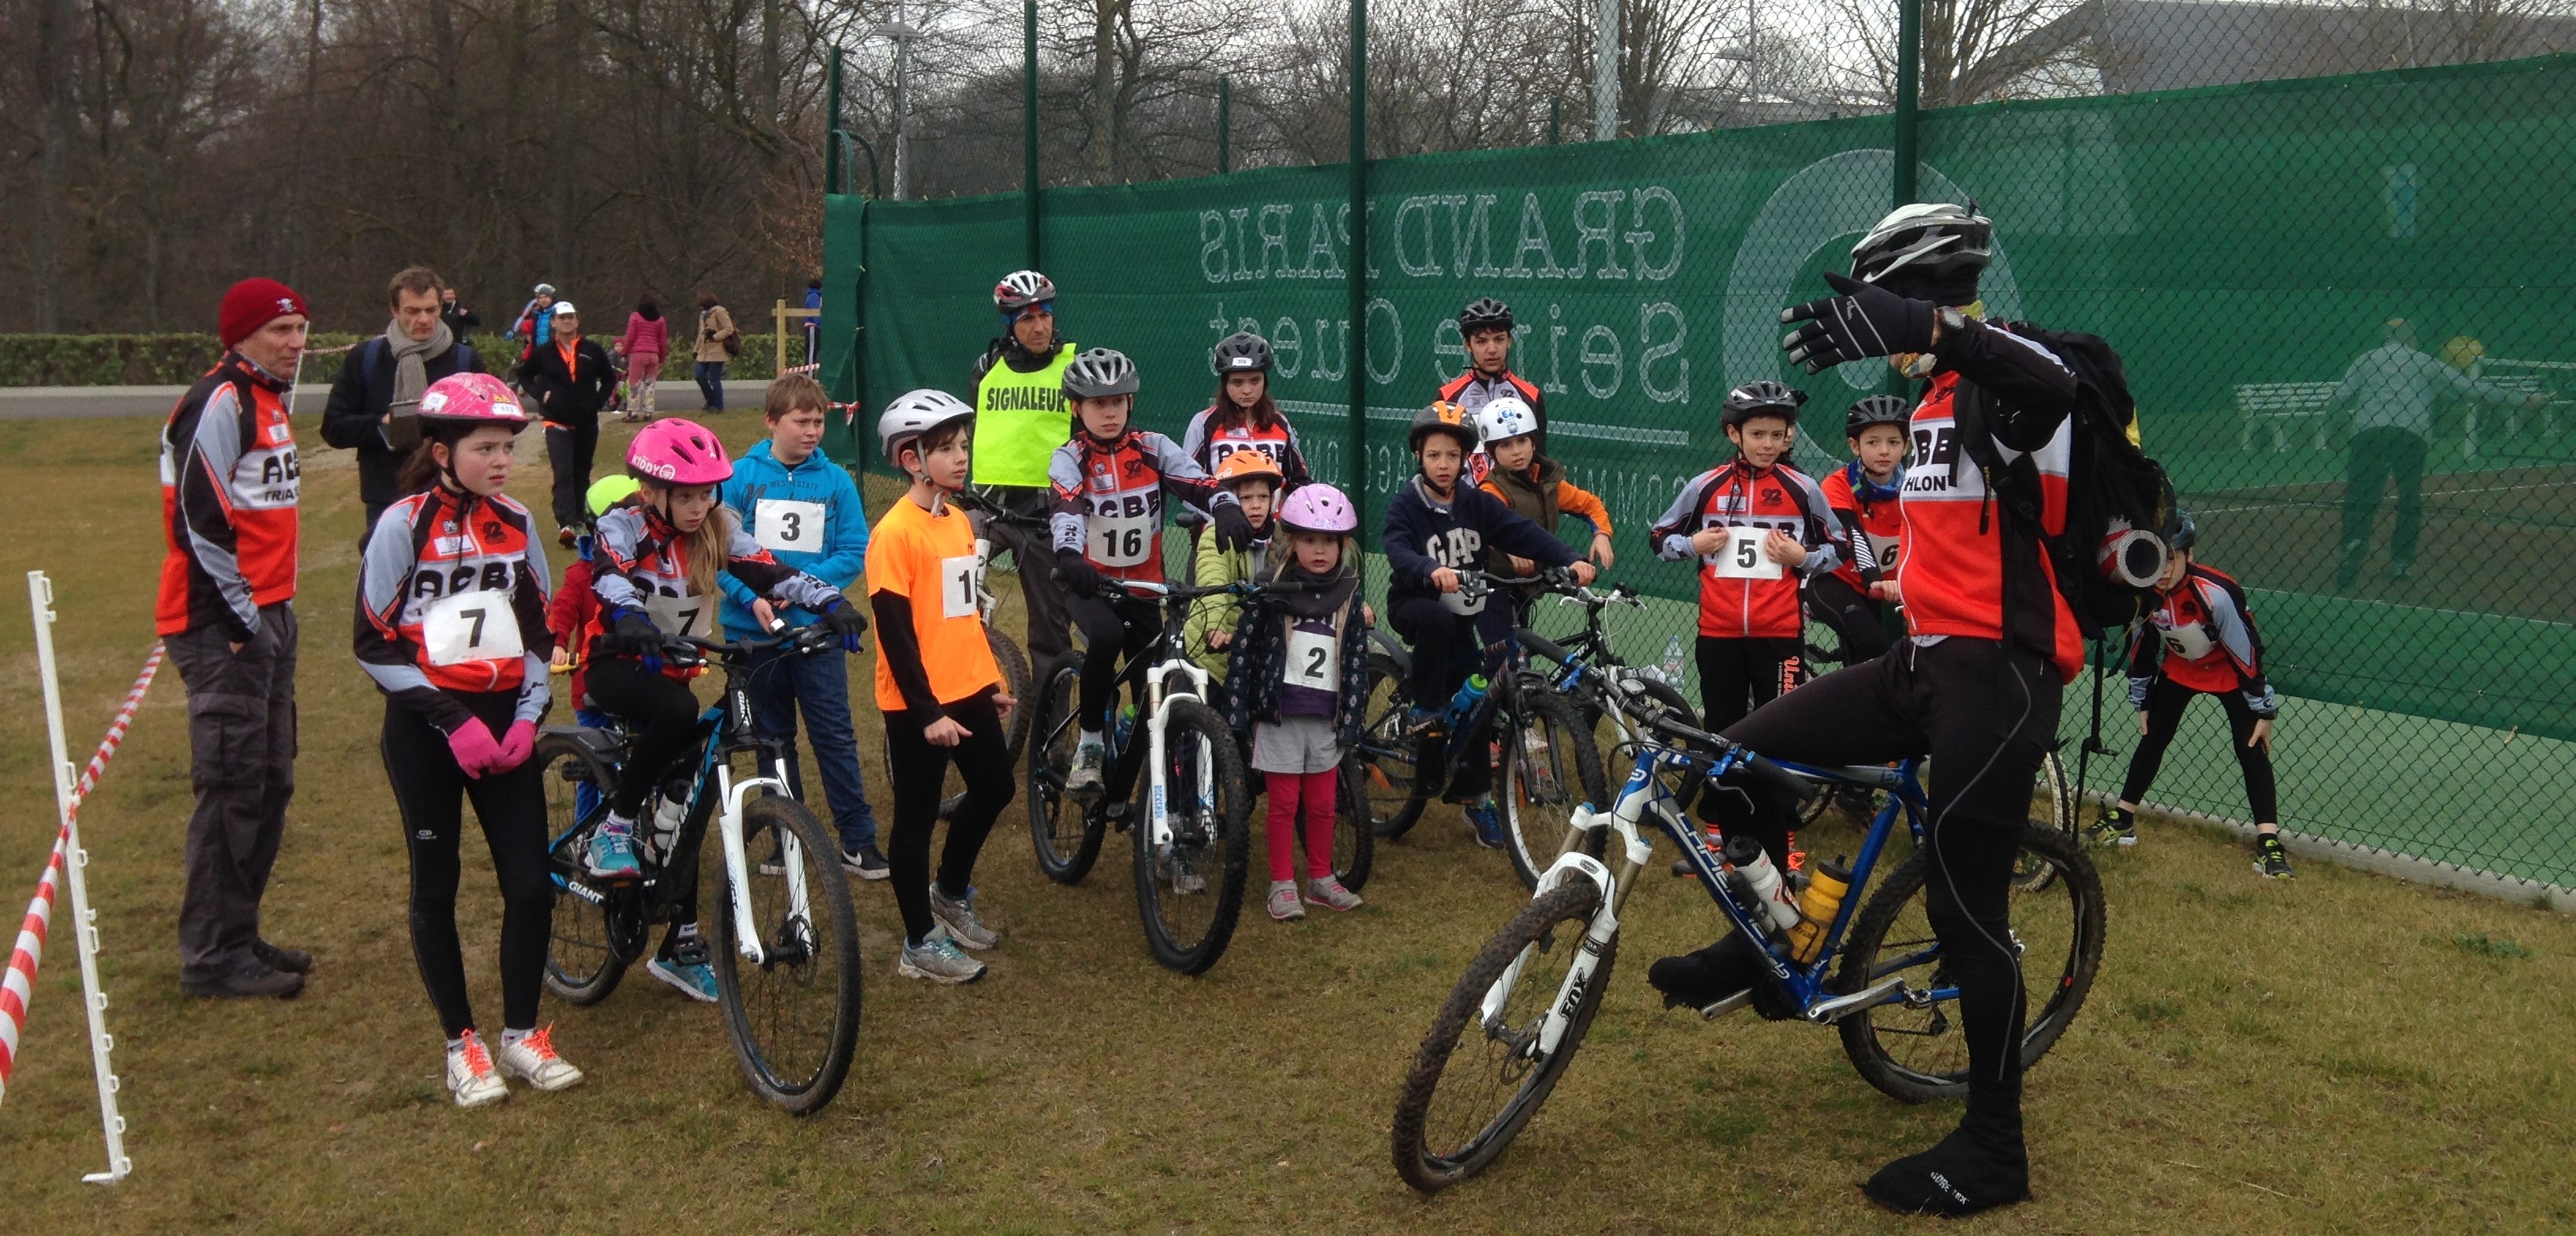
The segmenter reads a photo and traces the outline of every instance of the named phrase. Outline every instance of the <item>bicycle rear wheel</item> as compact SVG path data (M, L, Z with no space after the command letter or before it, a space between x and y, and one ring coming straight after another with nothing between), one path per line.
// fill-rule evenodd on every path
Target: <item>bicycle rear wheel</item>
M2079 842L2060 831L2031 823L2025 831L2019 862L2049 868L2050 876L2033 887L2016 882L2010 902L2011 933L2019 953L2027 1011L2021 1053L2025 1069L2039 1061L2078 1013L2098 972L2105 914L2100 877ZM1955 996L1933 999L1887 1004L1852 1013L1838 1024L1846 1052L1863 1078L1890 1096L1912 1104L1966 1094L1967 1048ZM1891 874L1871 896L1850 933L1832 988L1837 994L1858 991L1893 974L1905 974L1911 989L1924 994L1948 986L1924 902L1929 856L1919 850Z
M1005 737L1010 756L1016 761L1021 757L1030 731L1030 698L1032 671L1028 657L1017 642L999 630L988 626L986 630L988 642L1001 675L1003 691L1020 703L1004 720Z
M1211 709L1193 698L1173 701L1164 733L1163 789L1172 837L1168 847L1156 847L1150 820L1150 777L1139 779L1140 808L1132 828L1135 884L1140 914L1149 947L1159 963L1182 974L1202 974L1222 958L1239 918L1246 876L1249 794L1235 737Z
M1605 943L1586 985L1572 996L1575 1008L1554 1050L1542 1051L1537 1038L1578 956L1601 891L1588 880L1571 880L1537 897L1488 942L1462 975L1420 1045L1395 1111L1392 1132L1393 1163L1401 1179L1423 1193L1435 1192L1475 1174L1497 1157L1542 1105L1584 1038L1614 968L1618 938ZM1494 1018L1482 1017L1488 992L1508 977L1511 981Z
M555 898L544 978L545 987L557 997L577 1006L595 1005L614 991L644 932L637 901L627 890L590 878L582 855L594 822L605 815L605 796L616 772L577 739L561 734L541 735L534 750L545 794L550 875Z
M2052 749L2046 756L2033 790L2031 823L2035 826L2060 832L2081 846L2075 788L2057 752ZM2036 860L2027 849L2020 856L2014 874L2014 884L2019 891L2029 893L2041 892L2059 873L2053 864Z
M1373 872L1376 831L1368 815L1366 770L1355 761L1345 758L1337 773L1337 815L1332 848L1332 862L1335 875L1345 887L1356 893L1362 889ZM1300 819L1299 853L1304 853L1303 815Z
M1062 789L1072 769L1079 736L1075 715L1081 653L1069 652L1055 658L1036 687L1038 699L1022 704L1031 711L1026 751L1025 804L1037 865L1050 880L1067 885L1079 883L1097 861L1105 830L1105 817Z
M1377 837L1391 840L1400 837L1417 822L1427 803L1419 761L1420 741L1403 733L1411 704L1403 689L1403 676L1393 659L1375 651L1368 657L1367 690L1360 741L1345 758L1345 781L1358 789L1354 804Z
M750 915L764 957L756 963L744 956L733 910L734 887L724 880L726 898L713 908L716 929L711 958L730 1035L746 1080L767 1100L794 1115L808 1115L828 1104L847 1077L861 1018L861 971L856 918L834 837L797 801L781 794L751 798L744 806L744 849L751 862L775 853L782 875L747 874Z
M1555 861L1566 841L1575 809L1586 803L1605 808L1610 803L1599 755L1590 730L1583 725L1574 707L1559 695L1521 691L1512 705L1518 715L1507 714L1497 723L1504 756L1495 795L1503 817L1507 853L1524 886L1535 890L1540 875Z

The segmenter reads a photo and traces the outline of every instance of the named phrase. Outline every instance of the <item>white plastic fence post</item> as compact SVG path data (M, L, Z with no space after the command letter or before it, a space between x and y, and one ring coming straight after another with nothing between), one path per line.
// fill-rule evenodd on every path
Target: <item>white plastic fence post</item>
M105 1013L108 1001L100 982L97 965L98 938L94 916L86 897L84 869L88 858L79 838L74 792L75 774L68 755L52 636L52 588L42 571L30 571L28 579L37 654L48 723L51 763L54 773L59 822L66 835L64 869L69 893L109 1170L84 1176L85 1183L118 1183L133 1170L123 1148L124 1120L117 1105L118 1080L109 1061L113 1040L106 1030Z

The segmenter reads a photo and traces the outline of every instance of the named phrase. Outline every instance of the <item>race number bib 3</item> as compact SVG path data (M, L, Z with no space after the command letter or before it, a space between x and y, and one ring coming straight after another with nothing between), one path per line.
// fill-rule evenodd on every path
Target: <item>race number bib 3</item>
M2208 655L2215 648L2204 624L2192 623L2161 632L2164 642L2172 653L2186 660L2197 660Z
M1156 521L1153 515L1125 516L1108 516L1093 514L1086 516L1087 556L1095 563L1111 567L1132 567L1145 563L1151 555Z
M968 555L941 559L939 566L941 580L942 618L953 619L977 616L978 609L975 582L977 557Z
M1286 685L1328 691L1334 690L1336 639L1332 633L1291 628L1287 634L1283 681Z
M1471 601L1465 590L1438 594L1443 606L1454 614L1462 616L1472 616L1482 613L1487 599L1485 594L1479 593Z
M658 629L666 635L710 636L713 630L715 605L711 598L694 595L679 597L656 594L646 599L644 607Z
M1882 572L1892 572L1897 568L1901 547L1901 537L1886 537L1864 532L1877 565Z
M423 612L421 622L424 650L432 666L447 667L471 662L516 659L525 653L519 625L509 593L496 591L470 591L449 595L429 605Z
M756 504L754 518L756 542L764 548L773 551L815 552L822 548L826 528L827 508L823 503L761 498Z
M1781 578L1783 566L1762 551L1769 529L1741 526L1731 526L1721 529L1729 538L1719 552L1706 558L1712 577L1724 579L1767 580Z

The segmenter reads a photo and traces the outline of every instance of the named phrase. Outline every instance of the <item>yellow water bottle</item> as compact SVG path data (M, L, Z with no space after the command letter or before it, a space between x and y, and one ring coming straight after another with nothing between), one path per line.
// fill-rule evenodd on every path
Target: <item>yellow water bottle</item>
M1801 921L1789 929L1788 938L1793 958L1802 963L1811 961L1820 953L1825 933L1830 926L1849 887L1850 873L1839 861L1815 863L1809 882L1797 901Z

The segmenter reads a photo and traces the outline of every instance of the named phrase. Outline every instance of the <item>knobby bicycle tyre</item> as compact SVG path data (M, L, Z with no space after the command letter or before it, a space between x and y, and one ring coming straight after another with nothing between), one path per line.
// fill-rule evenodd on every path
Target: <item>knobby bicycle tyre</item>
M1000 630L987 626L987 640L1001 675L1003 691L1020 704L1003 721L1009 755L1015 762L1022 757L1030 728L1030 691L1032 671L1028 657L1017 642Z
M719 882L726 896L712 908L716 928L710 956L729 1033L745 1079L764 1099L793 1115L810 1115L830 1102L846 1079L860 1028L862 977L857 923L847 881L840 868L836 839L797 799L765 794L744 803L744 840L753 917L765 958L754 966L742 954L733 912L731 878ZM760 855L773 854L791 871L801 868L807 895L801 913L790 898L790 875L759 875Z
M1425 744L1403 733L1410 704L1403 690L1403 676L1392 658L1374 651L1368 658L1362 739L1345 758L1347 780L1363 789L1359 801L1377 838L1388 840L1400 838L1418 821L1429 800L1422 781L1421 754Z
M1369 816L1365 794L1367 771L1357 762L1346 757L1336 773L1337 807L1332 852L1333 871L1344 887L1356 893L1362 890L1373 872L1376 831ZM1298 853L1305 853L1304 815L1299 813Z
M1157 855L1150 824L1150 777L1140 778L1138 812L1131 828L1138 909L1149 947L1159 964L1185 975L1203 974L1221 959L1239 920L1247 874L1249 794L1245 768L1234 736L1212 709L1194 699L1173 700L1164 732L1165 794L1174 829L1174 853ZM1204 886L1192 892L1181 891L1175 881L1182 870L1194 871ZM1203 770L1208 773L1214 801L1201 806L1195 785Z
M1605 810L1610 803L1599 753L1590 728L1584 727L1574 706L1554 692L1519 692L1515 714L1505 714L1498 722L1503 758L1496 776L1496 799L1503 815L1507 854L1524 887L1535 890L1539 878L1563 850L1576 808L1587 803ZM1531 750L1528 740L1533 733L1542 738L1543 750Z
M1053 659L1037 689L1038 699L1032 703L1025 761L1024 803L1038 869L1049 879L1065 886L1079 883L1093 867L1101 848L1106 826L1105 817L1062 789L1072 768L1079 733L1074 718L1081 658L1080 652L1068 652Z
M554 901L543 985L558 998L577 1006L596 1005L616 989L628 964L617 943L641 934L644 924L620 920L641 915L640 899L589 877L582 859L590 823L576 808L584 787L592 791L591 816L599 815L617 773L582 743L566 735L548 734L540 736L532 753L540 768L546 803L549 869Z

